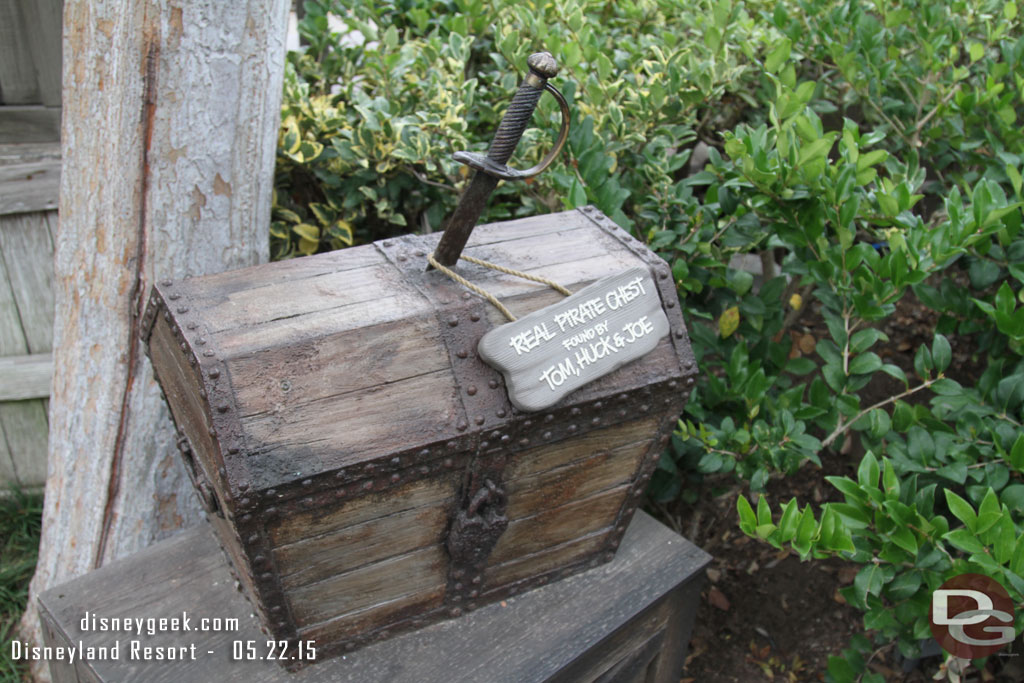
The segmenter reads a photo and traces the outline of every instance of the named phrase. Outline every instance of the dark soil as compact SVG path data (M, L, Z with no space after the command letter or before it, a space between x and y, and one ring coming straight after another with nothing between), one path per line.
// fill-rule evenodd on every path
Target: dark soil
M699 500L692 505L680 503L656 511L661 519L676 526L678 531L715 557L708 571L682 681L700 683L771 681L824 681L829 655L839 655L854 634L863 633L862 614L844 601L838 589L851 584L861 566L836 560L801 562L797 556L746 537L738 528L735 507L736 495L749 492L729 475L706 481ZM770 481L767 497L774 511L794 496L802 505L842 500L842 496L823 479L827 475L855 476L863 451L855 436L836 446L838 451L821 453L822 468L807 462L795 475ZM921 344L931 344L936 321L933 314L908 293L880 328L891 338L874 349L886 362L898 365L912 378L914 353ZM903 662L895 647L883 647L872 654L868 666L887 680L906 683L930 681L939 669L942 657L934 656L915 662ZM974 381L984 368L971 339L950 338L954 358L948 374L964 384ZM796 354L801 347L812 359L814 343L828 332L811 306L791 331ZM861 394L864 407L904 391L903 384L879 372L878 376ZM991 662L986 672L974 672L963 681L1017 681L1023 679L1006 671L993 674L1012 659ZM927 402L931 396L925 390L907 398L909 402Z

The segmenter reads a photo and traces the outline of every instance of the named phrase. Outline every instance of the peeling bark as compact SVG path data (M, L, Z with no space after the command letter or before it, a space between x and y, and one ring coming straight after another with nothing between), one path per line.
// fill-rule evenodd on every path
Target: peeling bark
M22 623L22 636L38 636L35 597L39 592L141 548L201 519L200 509L175 448L173 430L137 335L140 308L154 279L177 279L266 261L268 254L268 228L289 0L269 0L226 3L215 0L66 0L64 7L63 164L55 271L54 373L50 405L50 440L43 537L28 611Z

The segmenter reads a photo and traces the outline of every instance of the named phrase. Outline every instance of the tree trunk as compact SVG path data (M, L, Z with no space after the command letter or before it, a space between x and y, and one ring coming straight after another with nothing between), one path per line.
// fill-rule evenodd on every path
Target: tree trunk
M139 339L138 321L154 278L172 279L230 269L268 260L269 216L282 83L289 0L226 2L216 0L64 0L63 159L55 269L54 373L51 391L49 453L42 542L28 610L22 624L22 636L38 636L35 596L41 591L147 545L202 517L177 451L172 426Z

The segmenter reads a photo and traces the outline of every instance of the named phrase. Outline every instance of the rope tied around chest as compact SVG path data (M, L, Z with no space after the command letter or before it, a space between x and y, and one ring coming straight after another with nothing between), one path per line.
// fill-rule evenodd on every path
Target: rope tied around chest
M492 294L461 276L453 270L440 264L431 253L427 258L431 266L443 273L454 281L481 296L493 305L510 321L514 322L517 318ZM462 260L507 274L547 285L565 296L570 296L572 292L559 284L545 278L533 275L517 270L465 255L459 255Z

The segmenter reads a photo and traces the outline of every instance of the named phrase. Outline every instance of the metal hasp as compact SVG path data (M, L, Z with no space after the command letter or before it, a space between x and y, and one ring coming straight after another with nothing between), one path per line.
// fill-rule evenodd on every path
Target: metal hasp
M449 267L455 264L499 180L520 180L539 174L550 164L561 150L568 138L569 116L568 106L563 96L546 81L557 74L558 66L550 53L540 52L531 55L527 61L530 71L519 88L500 124L486 156L474 153L460 152L453 154L453 158L474 168L476 172L449 221L434 253L434 258L441 264ZM525 171L509 168L507 163L529 123L539 98L544 91L552 93L559 103L562 119L559 136L554 146L541 162Z

